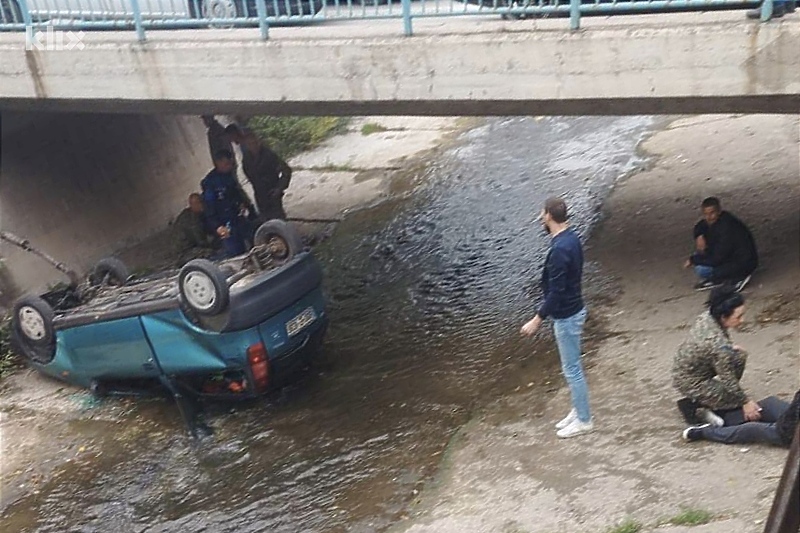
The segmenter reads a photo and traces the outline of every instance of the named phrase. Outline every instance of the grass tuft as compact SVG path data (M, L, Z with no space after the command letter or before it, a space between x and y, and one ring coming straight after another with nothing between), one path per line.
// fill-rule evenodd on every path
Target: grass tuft
M642 524L632 519L629 518L619 524L608 530L608 533L638 533L642 528Z
M373 123L366 123L361 127L361 132L363 136L367 136L372 134L377 133L388 131L389 129L379 124Z
M714 515L710 512L702 509L687 508L682 510L683 511L667 520L668 523L674 525L679 525L694 526L706 524L713 520Z

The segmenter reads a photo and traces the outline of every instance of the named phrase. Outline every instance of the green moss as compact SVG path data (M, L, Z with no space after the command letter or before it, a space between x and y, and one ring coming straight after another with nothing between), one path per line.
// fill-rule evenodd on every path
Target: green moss
M247 125L277 153L283 158L287 160L298 153L312 149L328 138L343 131L349 122L349 118L337 117L284 117L258 116L250 119Z

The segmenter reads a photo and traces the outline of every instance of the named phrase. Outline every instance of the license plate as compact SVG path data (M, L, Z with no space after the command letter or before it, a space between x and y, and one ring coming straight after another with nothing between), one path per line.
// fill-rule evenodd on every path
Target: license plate
M309 307L292 319L286 323L286 328L288 336L294 336L316 320L317 316L313 308Z

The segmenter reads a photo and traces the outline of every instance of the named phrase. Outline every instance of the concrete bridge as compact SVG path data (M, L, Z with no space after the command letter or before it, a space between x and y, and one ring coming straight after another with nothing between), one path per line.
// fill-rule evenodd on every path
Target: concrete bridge
M800 13L765 23L746 20L742 11L583 18L581 31L569 32L563 19L505 21L496 16L418 20L413 37L403 37L397 20L334 22L302 27L271 28L269 41L258 40L258 29L150 31L146 43L137 43L132 32L88 32L82 36L83 48L66 51L26 50L23 33L0 34L0 110L196 114L202 112L235 113L364 115L369 114L429 115L630 114L734 112L753 113L793 113L800 108Z
M422 19L415 22L415 36L404 38L396 20L269 29L271 40L261 42L258 29L150 31L146 43L137 42L132 32L87 32L82 39L83 48L68 51L26 50L23 33L0 33L0 107L2 151L0 170L0 227L26 236L56 256L80 268L87 268L94 260L159 229L183 207L186 198L210 166L204 130L196 114L487 115L782 113L800 113L800 14L764 23L746 21L742 11L585 18L580 31L570 33L563 20L502 21L498 16L463 19ZM24 288L55 280L52 269L32 257L4 247L0 250L15 284Z

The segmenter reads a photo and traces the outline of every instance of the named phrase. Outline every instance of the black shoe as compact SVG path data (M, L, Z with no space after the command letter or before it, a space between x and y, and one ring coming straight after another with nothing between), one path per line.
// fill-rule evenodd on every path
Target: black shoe
M702 433L702 429L709 427L709 424L702 424L702 425L687 427L682 433L682 437L684 441L689 442L695 441L699 440L703 438Z
M688 398L683 398L677 401L677 406L687 424L694 426L695 425L702 424L702 420L697 416L696 411L700 407L698 403Z
M694 285L694 289L697 291L701 291L710 290L721 285L710 280L703 280Z

